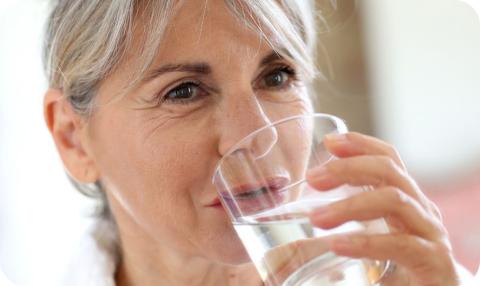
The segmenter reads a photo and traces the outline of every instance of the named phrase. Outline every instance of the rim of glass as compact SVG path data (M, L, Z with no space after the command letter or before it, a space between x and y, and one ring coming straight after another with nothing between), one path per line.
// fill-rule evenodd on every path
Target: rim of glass
M212 183L215 184L215 178L218 172L221 165L226 157L230 156L238 147L243 144L245 140L267 129L272 127L283 123L301 118L326 118L332 121L336 124L339 133L347 133L348 129L344 120L334 115L329 114L325 113L306 113L308 114L303 114L286 117L276 121L270 123L262 127L251 132L229 148L229 150L222 157L215 166L215 168L212 177Z

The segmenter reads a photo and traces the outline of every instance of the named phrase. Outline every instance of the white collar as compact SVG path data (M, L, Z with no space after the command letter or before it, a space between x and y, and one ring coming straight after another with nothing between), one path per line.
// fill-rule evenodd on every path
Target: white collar
M90 230L81 241L75 253L73 258L67 267L67 270L62 280L62 286L115 286L114 276L118 261L118 247L116 230L112 223L102 219L92 225Z

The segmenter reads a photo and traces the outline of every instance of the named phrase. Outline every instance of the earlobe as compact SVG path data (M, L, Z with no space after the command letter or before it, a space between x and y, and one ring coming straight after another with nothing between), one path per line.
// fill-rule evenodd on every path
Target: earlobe
M75 112L61 91L57 89L49 89L46 93L44 99L44 117L48 128L51 134L66 170L72 178L73 178L79 183L93 183L99 179L99 174L92 156L87 150L88 138L85 137L85 126L83 117Z

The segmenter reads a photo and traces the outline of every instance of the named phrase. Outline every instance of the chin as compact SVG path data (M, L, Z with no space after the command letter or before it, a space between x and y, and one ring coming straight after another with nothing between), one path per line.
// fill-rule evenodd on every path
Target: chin
M238 237L233 229L232 230L220 236L211 239L207 242L209 246L203 249L208 249L205 255L209 259L218 263L230 265L238 265L247 263L252 262L248 254L241 241Z
M251 260L248 254L243 247L241 247L241 251L232 251L228 250L220 251L216 251L210 255L210 258L214 261L221 264L230 265L239 265L251 262Z

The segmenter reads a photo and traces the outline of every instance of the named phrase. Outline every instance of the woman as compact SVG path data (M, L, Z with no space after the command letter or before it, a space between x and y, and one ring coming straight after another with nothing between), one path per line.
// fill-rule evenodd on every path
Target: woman
M287 114L312 112L307 87L315 75L312 56L315 45L312 3L305 1L239 1L235 0L185 1L103 1L59 0L50 17L46 45L46 60L50 86L45 96L44 107L46 120L68 174L82 191L100 196L104 205L102 216L111 229L97 229L97 252L114 253L116 258L101 256L106 272L77 285L263 285L226 216L216 202L216 194L210 180L215 164L233 144L251 131ZM385 279L385 285L459 285L459 275L441 219L436 207L424 196L408 173L394 148L379 140L355 133L327 139L329 151L341 158L323 168L311 170L308 176L309 183L321 192L342 184L373 185L375 190L312 213L311 222L321 227L331 227L349 220L361 220L386 217L396 231L389 235L374 237L352 236L333 241L331 248L340 255L393 260L399 267ZM87 269L76 269L85 278Z

